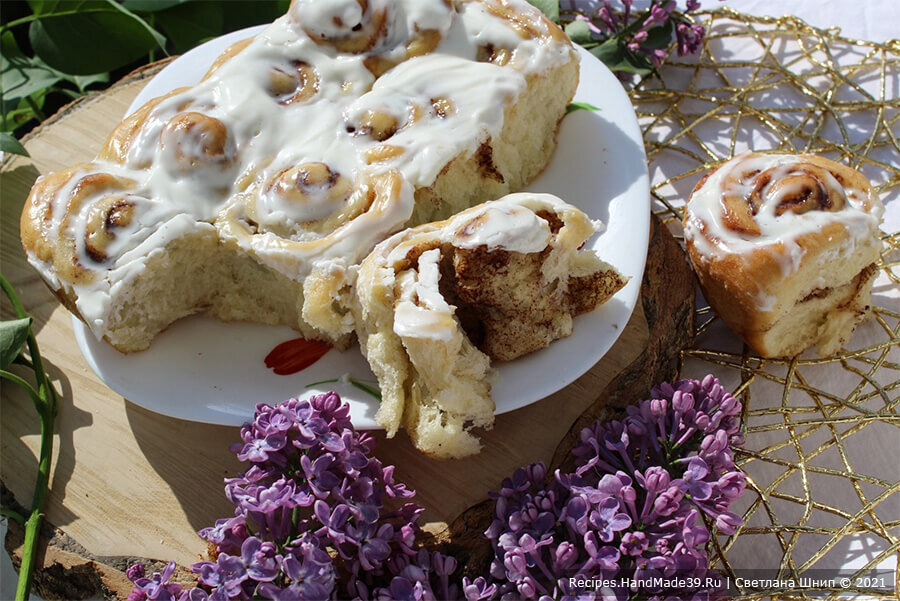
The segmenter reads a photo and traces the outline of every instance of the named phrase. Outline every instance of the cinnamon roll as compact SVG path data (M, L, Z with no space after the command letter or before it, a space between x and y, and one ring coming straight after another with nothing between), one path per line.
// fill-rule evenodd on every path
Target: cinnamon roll
M417 4L384 0L334 0L327 2L315 0L293 0L288 14L292 22L297 24L316 44L331 47L339 53L361 55L366 68L376 77L405 60L432 52L448 33L453 22L450 0L417 0Z
M815 345L822 356L833 354L846 342L856 325L868 317L870 292L882 246L878 229L884 208L863 175L850 168L818 156L746 153L733 158L702 179L695 188L685 209L684 226L688 252L709 304L754 351L764 357L793 356Z
M450 219L405 230L380 243L360 265L354 310L361 346L381 384L382 400L376 419L392 437L402 424L419 450L439 458L455 458L477 453L481 445L471 429L492 427L494 406L490 396L490 361L509 360L548 346L552 341L572 334L574 316L600 306L626 283L625 278L590 251L579 250L595 230L595 225L579 210L548 194L518 193L465 210Z
M287 13L254 38L234 44L223 53L199 83L151 100L118 125L95 161L41 179L31 193L22 216L23 245L30 261L94 332L124 352L146 348L158 330L191 311L205 311L224 320L246 320L289 325L306 336L345 346L352 336L351 292L358 264L377 243L405 227L443 218L480 202L520 189L544 168L554 148L556 130L577 85L578 59L569 39L524 0L293 0ZM509 51L504 65L478 60L478 48L486 43ZM135 300L137 293L157 300L157 307ZM202 276L194 273L196 262L207 263ZM191 281L190 291L178 283Z

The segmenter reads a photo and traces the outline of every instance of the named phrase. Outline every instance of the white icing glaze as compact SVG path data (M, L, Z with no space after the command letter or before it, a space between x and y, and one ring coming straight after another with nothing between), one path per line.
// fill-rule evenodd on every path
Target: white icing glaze
M111 290L141 269L150 252L185 234L215 226L223 239L236 243L260 262L300 280L319 264L353 266L378 242L407 222L414 208L413 188L431 185L448 161L460 154L474 152L482 142L502 131L504 110L525 87L527 77L574 58L570 45L552 37L543 21L532 20L540 35L524 36L507 21L485 9L481 3L464 0L368 0L295 0L289 11L203 81L156 104L129 143L124 164L96 161L90 170L132 180L128 193L136 199L134 222L109 245L109 260L93 267L99 275L90 283L68 284L77 295L77 307L97 335L102 336ZM358 192L349 195L331 194L331 184L313 183L299 200L287 184L278 186L275 179L293 167L320 162ZM509 218L510 231L493 230L478 233L487 243L531 250L540 240L515 211ZM84 201L84 209L71 217L65 235L76 242L76 255L84 265L92 264L83 249L89 205L103 201L104 192ZM397 120L396 132L381 141L359 130L367 111L384 113ZM437 32L442 40L435 52L404 61L408 46L425 32ZM393 173L402 182L390 188L390 197L377 197L370 208L358 191ZM356 35L354 28L374 37L368 50L341 52L329 43ZM508 48L513 54L506 66L474 61L480 46ZM365 63L371 56L400 63L376 79ZM486 0L506 10L535 13L523 0ZM60 284L51 266L29 257L48 281ZM370 154L390 145L393 156L373 161ZM386 27L377 28L378 11L385 13ZM58 191L63 205L72 184ZM54 240L59 232L57 222L47 236ZM448 101L438 110L435 99Z
M801 156L776 154L754 155L745 153L730 160L713 173L698 191L693 193L686 209L685 236L697 249L702 260L733 254L744 255L760 249L770 249L778 262L784 276L797 272L804 255L804 248L796 242L802 236L819 231L828 224L839 223L846 228L850 248L858 242L876 236L883 211L880 198L861 189L842 188L832 175L826 171L823 185L843 190L845 201L841 209L834 211L812 210L802 213L787 211L778 216L776 209L785 197L798 190L790 178L795 172L796 165L804 163ZM772 181L780 180L788 182L769 193L770 186L763 187L760 195L762 202L754 217L760 231L758 235L734 230L725 225L723 219L723 197L727 180L737 168L744 172L772 170ZM743 198L748 198L754 187L750 184L733 183L730 189ZM758 304L763 310L774 305L773 298L761 291Z
M501 249L513 252L532 253L543 251L551 241L552 235L548 223L533 211L519 204L519 200L541 196L551 196L521 193L507 196L497 201L483 205L483 209L473 214L467 213L452 219L443 239L458 248L472 249L485 245L489 250Z
M422 253L419 258L417 270L406 270L397 276L398 298L395 309L393 330L396 334L405 338L419 338L437 340L452 340L458 329L454 316L455 308L449 305L439 291L439 264L441 256L439 247Z
M363 6L356 0L332 0L325 2L318 0L296 0L291 7L291 16L296 22L304 24L310 35L320 35L324 37L332 37L350 35L353 27L361 24L363 19Z

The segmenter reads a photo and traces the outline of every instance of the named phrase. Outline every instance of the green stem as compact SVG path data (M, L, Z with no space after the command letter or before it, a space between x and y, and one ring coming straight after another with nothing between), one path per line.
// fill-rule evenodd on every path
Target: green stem
M53 444L53 423L58 411L58 395L45 371L33 329L29 328L27 342L35 376L38 386L36 404L40 403L43 409L38 409L41 425L41 437L38 470L31 506L31 513L25 524L25 536L16 594L16 601L25 601L29 598L40 530L44 515L43 511L48 495ZM7 279L0 273L0 287L9 299L18 317L22 319L27 317L23 304ZM33 393L33 388L28 387Z
M24 388L31 398L39 414L43 414L44 410L44 401L33 388L31 384L16 374L4 370L0 370L0 378L8 379Z
M16 594L16 601L27 601L29 598L41 527L44 516L43 510L48 494L53 442L53 420L41 417L41 439L39 469L35 485L31 514L25 524L25 533L22 560Z
M148 62L151 63L155 61L155 47L149 50L148 57ZM155 17L154 13L149 13L149 26L155 30Z
M41 109L37 104L32 97L26 96L24 99L26 103L29 107L32 112L39 121L45 121L46 117Z
M38 16L33 14L7 23L0 26L0 33L5 32L19 25L22 25L37 20Z
M28 317L20 300L11 285L1 273L0 275L0 287L9 299L18 318L20 319L24 319Z
M10 508L4 507L0 507L0 515L6 517L15 521L24 526L27 520L21 514L14 510Z

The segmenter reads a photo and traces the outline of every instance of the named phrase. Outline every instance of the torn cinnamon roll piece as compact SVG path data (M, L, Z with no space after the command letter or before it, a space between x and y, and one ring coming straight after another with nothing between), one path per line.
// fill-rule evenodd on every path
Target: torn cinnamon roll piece
M518 193L471 208L447 220L405 230L380 243L359 267L354 311L361 347L381 385L382 401L376 419L392 437L403 425L419 450L439 458L459 458L479 452L480 444L472 429L492 427L494 405L490 395L490 366L492 360L510 360L548 346L552 341L572 334L574 316L595 309L623 287L627 280L591 250L580 250L597 225L576 208L548 194Z
M870 314L870 292L882 246L878 231L884 207L864 176L853 169L818 156L746 153L733 158L705 177L693 191L685 210L684 223L687 250L711 308L758 354L765 357L794 356L815 345L822 356L834 354L849 338L854 328Z

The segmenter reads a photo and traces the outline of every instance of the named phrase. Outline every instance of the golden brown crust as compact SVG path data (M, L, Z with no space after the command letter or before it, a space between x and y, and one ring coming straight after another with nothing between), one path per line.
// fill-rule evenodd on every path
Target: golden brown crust
M123 164L126 159L129 148L136 138L153 108L165 99L185 91L187 87L181 87L161 96L151 99L117 125L107 139L96 160L113 162Z
M253 39L252 37L244 40L241 40L231 45L216 58L202 79L204 80L208 79L212 75L223 65L250 45Z

